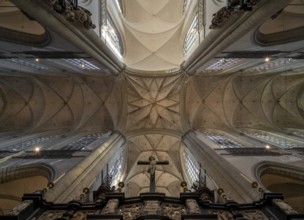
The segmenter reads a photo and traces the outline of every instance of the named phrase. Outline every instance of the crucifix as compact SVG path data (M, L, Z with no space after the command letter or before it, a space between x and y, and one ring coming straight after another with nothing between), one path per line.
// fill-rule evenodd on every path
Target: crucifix
M156 165L167 165L170 163L167 161L156 161L154 156L150 156L149 159L149 161L139 161L138 160L137 165L149 165L149 167L147 171L150 175L150 192L155 192L155 175Z

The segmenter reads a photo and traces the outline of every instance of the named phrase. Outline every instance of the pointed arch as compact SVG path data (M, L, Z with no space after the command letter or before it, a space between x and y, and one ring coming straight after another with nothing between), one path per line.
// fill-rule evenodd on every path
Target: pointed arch
M260 163L255 166L254 171L255 176L258 181L263 186L268 190L272 192L278 193L282 193L284 197L284 201L294 208L294 209L300 213L304 213L304 205L300 205L304 203L304 169L299 167L294 166L287 164L278 163L276 162L265 161Z

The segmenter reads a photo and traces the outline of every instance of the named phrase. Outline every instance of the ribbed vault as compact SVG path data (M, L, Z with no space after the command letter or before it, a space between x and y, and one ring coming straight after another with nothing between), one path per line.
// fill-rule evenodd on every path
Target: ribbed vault
M158 192L166 193L169 196L179 196L180 188L180 184L183 179L181 172L181 166L180 151L181 143L178 138L172 136L160 134L149 134L147 135L140 135L130 138L128 145L128 160L126 173L128 174L126 178L127 188L126 186L128 196L132 195L136 195L140 193L149 191L149 174L147 173L148 165L137 165L138 160L148 161L148 158L152 155L158 160L168 160L170 165L157 165L155 174L156 190Z
M179 75L163 77L151 77L133 76L127 75L128 105L127 121L126 126L127 130L130 131L146 129L164 129L177 131L181 131L180 112L180 90L184 79L183 75Z
M0 117L1 125L0 130L16 130L25 129L34 131L53 130L82 130L99 131L108 128L112 128L116 124L119 117L120 95L120 89L115 84L113 77L97 77L93 76L81 77L59 76L61 77L33 76L20 77L6 76L1 76L0 90L2 110Z
M187 89L187 95L186 116L194 128L214 128L221 129L234 127L235 128L280 128L286 127L291 128L300 128L304 126L303 109L301 109L301 103L304 79L301 75L269 74L245 75L233 74L224 76L198 76L193 78Z
M123 22L125 31L125 52L124 61L129 69L144 71L162 71L179 68L179 66L183 59L182 50L182 42L180 38L183 21L182 6L184 1L180 0L158 0L154 1L144 0L125 0L124 3L124 9L125 9Z
M300 68L304 49L300 41L292 45L291 49L282 46L273 48L261 47L252 41L255 30L263 31L267 26L254 25L254 20L246 20L245 25L251 24L250 29L237 21L237 15L233 18L236 22L230 29L224 25L216 30L208 30L210 36L204 36L204 40L194 53L196 57L187 61L191 67L183 66L191 78L187 83L184 72L172 72L179 69L183 59L183 38L188 26L184 26L183 0L123 0L122 24L125 54L123 58L127 71L114 66L114 57L92 30L85 30L67 20L51 8L49 15L55 14L53 21L57 21L48 29L35 22L35 26L27 25L34 22L26 18L28 23L23 32L41 34L50 33L51 38L48 46L43 45L26 47L26 42L17 41L20 45L5 42L1 37L0 47L3 58L0 63L1 67L0 94L0 131L23 131L35 133L52 130L99 132L106 129L118 130L127 138L128 146L126 176L126 195L133 196L149 190L149 177L146 166L137 166L137 160L147 160L153 154L157 160L168 160L170 165L156 167L156 191L165 193L170 196L179 196L180 184L183 180L180 153L181 141L179 137L186 133L189 128L196 129L204 128L221 130L239 128L271 129L284 128L303 128L304 122L304 81L302 72L285 72L294 63ZM53 55L62 52L62 57L50 56L40 57L40 63L36 62L32 51L36 54ZM270 62L264 63L263 56L268 51L276 55ZM59 35L72 29L76 39L69 43L68 35ZM0 8L1 18L12 18L14 11L4 12ZM95 68L93 72L87 71L83 63L76 63L86 61ZM280 21L276 21L276 31L260 33L269 34L279 33ZM93 7L93 0L82 0L83 5ZM18 23L25 20L25 15L18 11ZM242 19L247 19L253 11L241 13ZM194 14L194 10L186 12L189 22ZM221 0L213 1L214 5L220 6ZM35 71L29 72L28 68L35 66ZM67 58L77 64L65 62ZM211 17L206 13L206 19L211 21ZM18 32L22 29L22 25L16 27ZM231 45L231 41L232 36L237 36ZM263 5L272 1L260 1ZM278 46L285 41L277 41ZM302 23L294 28L303 27ZM104 75L112 71L113 75Z

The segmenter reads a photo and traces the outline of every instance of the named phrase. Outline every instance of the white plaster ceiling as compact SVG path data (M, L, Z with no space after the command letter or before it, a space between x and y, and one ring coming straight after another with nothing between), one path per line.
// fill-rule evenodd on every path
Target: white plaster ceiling
M164 71L174 69L178 69L183 59L182 48L181 30L183 22L183 16L182 12L183 0L126 0L123 1L124 7L124 19L123 17L125 44L125 52L124 61L129 69L143 71Z

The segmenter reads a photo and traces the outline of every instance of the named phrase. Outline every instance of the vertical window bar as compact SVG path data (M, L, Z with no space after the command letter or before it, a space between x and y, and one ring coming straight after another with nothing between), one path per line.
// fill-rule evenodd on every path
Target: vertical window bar
M198 180L199 172L198 165L194 158L188 150L187 150L184 152L185 156L185 160L186 170L189 177L191 181L191 185Z
M183 12L184 14L188 3L188 0L184 0L183 3Z
M102 28L108 27L107 26L107 0L101 0L101 24Z
M201 32L203 27L204 11L204 0L198 0L198 21L197 26L198 34L199 36Z
M208 138L209 139L213 142L220 146L222 148L243 148L243 146L235 141L221 134L212 133L208 133L206 134Z
M187 54L196 41L197 41L198 37L198 12L195 16L185 37L184 44L184 54Z

